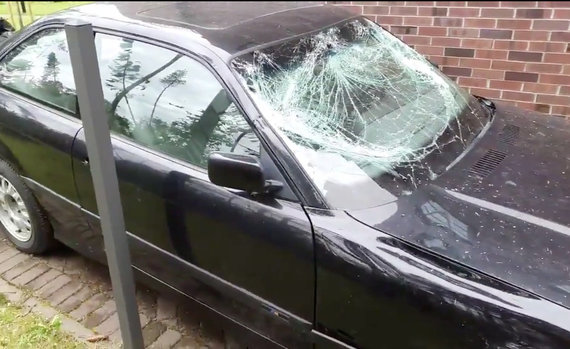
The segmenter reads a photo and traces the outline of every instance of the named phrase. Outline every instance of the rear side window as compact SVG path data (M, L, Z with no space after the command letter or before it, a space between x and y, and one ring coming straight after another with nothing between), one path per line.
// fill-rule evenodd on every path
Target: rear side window
M47 29L33 35L21 43L6 55L0 62L0 85L9 90L29 97L49 106L74 114L76 110L76 92L71 63L64 29Z
M230 152L259 156L260 143L244 117L229 97L226 91L213 74L199 62L189 57L167 49L131 39L103 34L96 34L96 43L106 108L112 131L127 137L139 144L190 163L199 167L206 168L209 154L215 151Z

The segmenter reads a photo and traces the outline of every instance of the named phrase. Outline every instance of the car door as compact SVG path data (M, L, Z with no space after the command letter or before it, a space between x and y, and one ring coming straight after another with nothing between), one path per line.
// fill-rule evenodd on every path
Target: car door
M74 185L70 153L73 140L81 126L81 122L76 116L76 100L74 80L64 30L60 28L37 28L33 31L21 33L21 40L13 42L6 47L0 60L0 156L18 170L43 206L49 213L56 235L63 230L85 229L85 225L80 213L77 195Z
M214 185L208 179L206 167L209 154L215 150L259 156L268 174L275 179L283 180L255 133L235 102L212 71L198 60L181 53L138 40L105 34L96 34L96 42L106 106L112 132L112 139L126 226L130 239L133 264L137 269L267 337L292 346L302 346L298 329L310 331L313 314L314 283L313 242L310 223L300 204L286 185L280 197L258 197ZM84 134L79 132L72 150L76 183L82 207L94 233L87 244L102 259L102 242L98 220L96 202L89 169Z

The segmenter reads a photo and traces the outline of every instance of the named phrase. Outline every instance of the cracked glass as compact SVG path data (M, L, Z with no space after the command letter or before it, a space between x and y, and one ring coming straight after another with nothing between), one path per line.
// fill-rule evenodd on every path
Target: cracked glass
M361 18L273 46L255 50L242 55L233 60L232 64L264 117L286 144L322 194L332 207L346 209L371 207L394 200L401 195L407 195L420 185L434 179L450 167L483 128L488 117L480 103L457 85L422 56L390 33L371 21Z

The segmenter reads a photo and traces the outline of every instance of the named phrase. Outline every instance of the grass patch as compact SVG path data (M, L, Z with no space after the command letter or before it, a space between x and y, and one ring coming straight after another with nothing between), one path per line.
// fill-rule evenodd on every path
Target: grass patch
M89 1L44 1L33 1L31 2L26 2L27 6L31 6L31 11L35 19L58 11L85 4L90 3ZM0 16L8 20L16 29L20 28L18 17L17 6L20 6L18 2L11 1L10 4L14 18L14 20L12 20L7 2L0 2ZM30 17L29 12L23 13L20 8L21 15L24 26L32 22L32 18Z
M73 349L78 348L86 348L86 345L78 342L75 339L61 331L61 321L56 317L49 322L44 320L38 316L8 302L4 296L0 293L0 348L40 348L44 349L53 348Z

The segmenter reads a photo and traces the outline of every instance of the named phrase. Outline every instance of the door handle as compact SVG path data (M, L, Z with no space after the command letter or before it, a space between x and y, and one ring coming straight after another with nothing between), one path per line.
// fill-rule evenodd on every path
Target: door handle
M89 160L88 158L84 158L81 162L82 164L86 166L89 165Z

